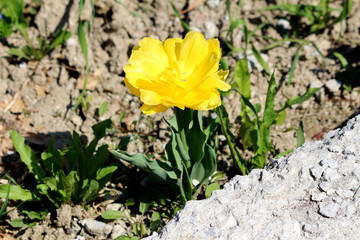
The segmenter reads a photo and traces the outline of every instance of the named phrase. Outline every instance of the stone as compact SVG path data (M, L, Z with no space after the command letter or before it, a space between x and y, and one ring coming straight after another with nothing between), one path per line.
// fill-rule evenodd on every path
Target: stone
M312 81L310 84L309 88L322 88L324 84L319 80L314 80L316 81Z
M339 91L342 83L341 82L341 81L335 79L332 79L328 80L325 84L326 88L333 93Z
M360 162L356 159L360 158L360 148L351 148L351 155L344 154L344 150L360 141L360 115L348 121L345 127L330 132L321 140L313 142L306 142L289 156L277 159L278 164L272 168L254 170L247 176L236 176L220 190L214 191L210 198L199 201L189 201L161 231L144 239L148 240L189 239L328 239L344 239L344 236L351 236L351 239L360 239L360 231L355 226L360 225L360 219L356 213L360 206L360 194L354 194L360 185Z
M96 235L105 235L105 236L111 233L113 228L112 226L102 222L92 219L85 219L80 221L80 224L84 226L85 231L91 234Z
M336 203L331 203L333 204L329 204L319 208L319 213L323 216L329 218L334 218L336 215L340 207L340 205Z
M111 237L111 239L115 239L120 236L122 235L126 235L127 231L126 233L126 228L125 230L122 226L118 225L115 225L112 230Z
M321 183L320 181L319 187L322 191L326 192L330 189L331 185L331 182L327 181L322 181Z
M304 224L303 227L303 231L305 232L309 232L307 233L313 234L317 232L318 228L318 224Z
M276 25L284 29L285 30L291 30L291 26L289 21L285 19L280 19L278 20Z

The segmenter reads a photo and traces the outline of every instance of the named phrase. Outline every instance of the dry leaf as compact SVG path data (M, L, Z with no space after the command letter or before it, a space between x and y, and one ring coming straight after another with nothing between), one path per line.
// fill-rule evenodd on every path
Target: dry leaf
M39 99L45 96L46 94L46 87L44 86L39 85L35 85L35 88L34 86L38 99Z
M188 8L182 11L181 10L181 14L184 14L190 11L195 8L200 6L201 5L206 1L204 0L196 0L192 2L188 7Z
M100 76L90 75L88 75L88 77L86 89L91 91L94 90L100 78ZM85 79L85 75L83 75L77 79L77 83L76 88L78 89L82 89Z

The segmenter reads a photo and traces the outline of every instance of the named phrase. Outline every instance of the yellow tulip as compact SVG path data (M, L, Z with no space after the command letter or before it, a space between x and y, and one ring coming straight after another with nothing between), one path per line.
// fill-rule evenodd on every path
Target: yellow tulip
M225 82L229 71L218 70L221 53L220 45L218 39L212 39L206 40L202 34L198 32L192 31L185 35L185 39L175 38L171 38L163 42L159 40L145 37L140 41L138 46L134 47L128 64L124 68L126 85L134 95L138 96L143 103L141 108L142 112L148 115L165 111L171 107L177 107L181 109L187 108L204 111L216 108L221 104L221 99L218 90L225 91L230 90L230 85Z

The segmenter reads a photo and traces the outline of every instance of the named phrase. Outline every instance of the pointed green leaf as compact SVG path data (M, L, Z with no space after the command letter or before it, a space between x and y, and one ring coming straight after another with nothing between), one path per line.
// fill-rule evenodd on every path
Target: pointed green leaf
M0 187L0 198L6 198L8 196L9 199L25 201L33 201L38 200L30 191L21 187L17 185L3 184L1 184ZM8 191L10 187L10 191L9 195L8 195Z
M136 166L142 170L155 175L161 179L161 180L166 181L170 179L176 179L177 175L172 171L170 166L166 166L166 164L161 164L161 161L157 160L151 160L147 158L147 157L143 155L138 153L133 155L131 155L123 151L110 150L110 153L114 155L114 156L130 163Z
M297 147L300 147L305 142L304 129L303 123L304 122L300 121L299 126L297 132Z
M118 218L123 217L123 213L121 211L111 210L107 210L105 211L101 214L101 217L106 220L114 220Z
M14 130L10 130L10 135L14 146L17 151L20 155L21 160L25 163L31 173L33 173L36 179L42 181L42 179L46 177L46 173L45 172L42 168L39 162L35 157L34 153L32 151L29 147L25 145L25 139L19 134Z
M263 68L265 71L269 76L271 75L271 71L269 66L258 51L252 43L252 52L256 59Z

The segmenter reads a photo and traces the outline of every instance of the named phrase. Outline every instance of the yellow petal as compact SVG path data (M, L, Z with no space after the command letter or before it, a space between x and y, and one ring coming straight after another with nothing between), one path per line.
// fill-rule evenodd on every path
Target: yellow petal
M192 31L187 34L186 35L182 43L181 44L180 61L182 62L183 66L181 66L181 70L184 75L192 73L197 64L202 61L206 57L208 53L207 49L207 45L206 41L204 37L200 32Z
M124 80L125 84L129 89L132 94L134 94L134 95L139 97L140 96L140 92L139 89L135 88L133 85L133 83L132 85L126 77Z
M183 40L179 38L174 38L176 39L167 39L164 43L164 49L167 54L170 67L173 68L177 68L177 63L180 59L180 56L181 44Z
M155 92L155 91L140 89L140 99L144 104L149 105L158 105L162 103L162 96Z
M150 115L161 112L165 112L168 108L162 105L158 105L152 106L144 104L140 109L144 114L149 115Z
M226 84L225 80L228 74L228 71L218 70L220 71L218 71L207 78L205 80L201 86L198 87L204 91L208 91L212 89L218 89L222 91L227 91L231 89L231 87L227 82Z

